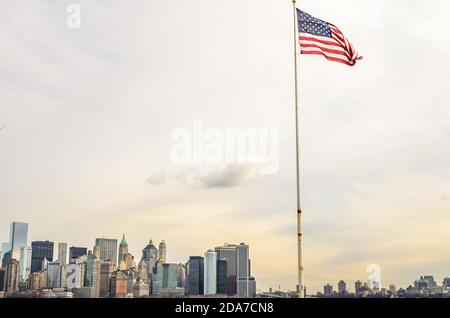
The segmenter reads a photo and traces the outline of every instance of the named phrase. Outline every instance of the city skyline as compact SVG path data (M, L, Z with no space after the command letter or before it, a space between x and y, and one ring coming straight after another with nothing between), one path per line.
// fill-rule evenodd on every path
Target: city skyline
M80 246L75 246L66 242L51 241L49 240L39 241L31 240L28 245L32 247L32 243L48 242L53 244L53 250L51 254L53 257L50 262L54 261L61 262L61 264L65 264L64 262L68 260L70 261L70 248L80 249L86 251L75 257L82 256L88 256L88 252L93 252L96 246L101 247L97 244L103 240L114 241L116 245L115 252L112 259L117 259L118 256L120 256L120 246L116 244L120 239L101 237L103 238L99 238L91 239L95 242L94 245ZM363 287L369 285L369 289L371 290L376 287L378 292L382 289L389 290L393 285L399 289L405 289L409 286L415 286L415 284L411 284L402 285L398 284L394 281L388 281L390 282L383 281L380 276L381 281L372 280L372 281L368 278L365 279L361 277L361 278L354 281L349 281L343 278L336 282L328 281L326 286L330 286L332 291L337 291L332 287L338 286L341 282L360 283ZM219 261L220 254L218 244L213 245L217 247L215 249L206 249L203 253L199 253L198 255L191 254L185 261L186 265L191 258L198 258L205 259L205 268L204 270L206 274L206 262L207 254L209 258L213 252L216 255L214 259ZM448 274L441 277L434 274L425 272L425 273L420 274L420 279L426 278L428 277L432 277L434 283L434 278L436 278L436 283L440 287L439 282L442 281L442 287L450 287L450 271ZM57 258L60 254L60 250L54 247L61 245L59 244L63 244L67 247L66 253L68 258L64 260ZM277 284L277 282L273 282L272 286L266 289L257 288L257 293L264 293L268 290L277 290L282 286ZM321 294L327 296L325 292L321 293L320 288L316 291L308 289L308 286L306 286L308 296L313 296ZM352 284L348 285L345 285L346 291L356 293L357 288L352 288ZM169 263L165 257L164 258L163 263L167 263L180 264L184 261L173 261L171 258ZM130 255L133 255L136 265L140 259L139 254L135 254L131 253ZM10 227L12 230L13 226L11 225L18 223L26 224L27 231L29 223L23 222L12 221ZM159 245L160 248L164 242L164 257L166 252L165 240L163 239ZM294 289L285 288L281 291L288 292L294 292ZM208 293L204 291L202 285L202 293L205 292L205 295L211 294L213 295L216 293ZM227 249L227 244L229 243L224 243L224 246L220 248ZM129 248L126 240L125 242L127 245L126 253L128 253ZM125 234L122 234L122 243L125 239ZM105 259L100 258L98 259L102 261L106 260L110 260L109 258ZM213 288L217 291L217 286L215 283ZM5 251L1 251L2 253L0 254L2 258ZM226 253L221 256L226 258ZM244 267L241 266L241 269L245 270ZM35 269L32 269L31 272L36 271ZM214 277L218 274L214 272ZM142 252L142 249L136 249ZM237 259L233 261L239 262ZM238 285L236 285L236 289L238 289ZM31 262L31 254L30 257L30 264ZM100 255L100 249L99 251L99 257ZM159 256L158 259L162 259ZM1 263L1 258L0 259L0 265ZM28 236L28 233L25 234ZM334 296L337 294L333 294Z
M32 2L19 0L2 3L0 78L0 241L6 241L11 220L25 220L34 226L29 233L33 240L63 240L71 246L91 247L95 236L120 239L125 231L133 255L152 238L165 238L173 261L184 261L192 254L201 256L215 242L245 242L252 247L252 270L262 291L271 288L294 289L297 280L295 182L295 166L292 7L292 1L193 0L178 3L137 0L132 3L81 0L81 29L67 28L67 2L45 0ZM301 158L305 282L309 290L321 290L325 282L362 280L370 263L381 266L383 281L404 285L427 271L440 278L448 275L450 260L448 253L450 211L450 139L449 87L450 47L445 39L448 1L398 0L349 0L344 2L303 0L298 7L314 16L337 24L365 58L355 69L329 63L319 58L300 56ZM279 171L262 176L257 165L178 164L172 161L173 132L181 128L191 131L198 120L207 128L219 129L272 128L279 134Z
M202 296L211 297L255 297L257 293L256 282L250 271L250 263L249 246L243 243L237 244L225 244L204 252L204 256L191 256L185 262L171 263L167 261L167 244L163 239L157 249L152 240L142 250L141 258L130 253L126 237L123 233L119 246L116 239L96 238L93 247L70 246L66 243L48 241L30 241L31 248L22 238L28 237L28 223L11 222L11 243L2 246L15 246L19 240L25 246L20 249L20 258L13 257L12 249L2 256L0 270L0 298L19 297L106 298L176 297ZM16 238L17 226L24 230Z

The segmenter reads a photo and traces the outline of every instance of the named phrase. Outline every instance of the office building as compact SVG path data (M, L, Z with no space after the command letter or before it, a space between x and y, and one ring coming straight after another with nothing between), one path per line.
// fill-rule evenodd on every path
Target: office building
M187 272L187 295L204 295L204 258L197 256L191 256L186 266Z
M4 290L9 293L13 292L17 292L19 289L19 270L20 272L19 262L15 259L11 259L6 269L6 275L5 286Z
M11 249L11 247L10 242L5 242L1 244L1 248L0 248L3 253L3 255Z
M100 261L101 257L100 259L100 247L96 245L93 248L93 249L92 253L95 258Z
M186 266L183 264L178 264L177 268L178 274L178 287L184 289L186 286Z
M217 284L216 282L217 290L217 294L227 295L227 264L226 260L222 260L218 259L217 262Z
M155 272L156 268L156 264L159 258L159 252L157 248L153 244L152 240L150 240L148 245L143 249L142 253L142 257L145 261L147 264L147 268L150 275L150 276Z
M363 288L363 285L361 281L357 280L355 283L355 293L359 291L359 290Z
M152 295L159 295L161 289L174 289L178 287L178 264L161 263L157 263L156 274L152 278Z
M59 260L63 266L67 265L67 243L59 243L57 244L58 252L58 256L57 260Z
M85 286L87 287L91 287L92 289L92 298L96 298L100 297L100 282L101 276L100 278L101 268L101 261L94 256L90 251L87 257L86 270L86 279Z
M48 262L47 267L47 288L53 289L56 288L61 288L62 286L62 266L60 261L51 261L53 262Z
M38 272L42 270L42 266L44 259L48 260L49 261L53 261L53 255L54 243L49 241L35 241L31 244L32 249L31 266L31 273Z
M118 264L117 259L118 246L117 245L117 239L99 238L98 237L95 241L95 245L99 247L100 249L100 261L111 261L112 264Z
M346 292L346 283L342 280L341 279L338 283L338 293L341 294L345 294Z
M149 296L149 285L141 280L137 280L133 287L133 298L140 298L144 297Z
M143 281L143 282L148 284L149 282L149 276L148 271L147 264L143 258L142 258L138 265L137 270L137 279Z
M251 264L249 256L249 246L243 243L236 246L236 259L237 281L237 295L240 297L254 297L256 287L256 283L255 279L251 275Z
M252 298L256 296L256 282L255 278L250 276L250 277L238 280L237 285L237 289L239 290L240 294L238 294L239 297L246 298Z
M117 271L113 273L112 272L111 281L111 297L114 298L123 298L127 297L128 293L128 273L125 271Z
M69 250L69 262L83 256L87 256L87 248L83 247L76 247L72 246Z
M333 286L329 284L326 284L324 287L324 295L327 296L331 296L333 293Z
M237 245L225 243L224 246L220 246L215 248L217 255L218 260L225 260L227 264L227 294L231 296L237 294Z
M6 268L7 267L9 263L12 258L12 253L10 249L8 252L4 253L2 261L1 266L2 267Z
M108 260L109 261L102 261L100 267L100 285L99 296L102 298L108 298L110 293L111 280L112 274L115 270L115 264Z
M217 293L217 253L212 250L208 250L204 255L204 295L213 295Z
M6 270L8 270L4 267L0 267L0 292L4 292L5 291L6 277Z
M119 246L119 261L124 261L126 264L127 260L128 250L128 246L127 242L125 238L125 234L123 234L123 237Z
M20 259L20 248L28 246L28 224L21 222L12 222L10 226L10 241L9 239L11 254L11 258L18 260Z
M32 248L30 247L22 247L20 250L20 258L19 262L20 268L20 276L19 274L20 281L24 281L24 280L28 279L29 276L31 272L31 266Z
M33 272L35 273L31 273L28 279L28 282L27 289L33 291L42 289L46 287L46 280L43 276L47 273L39 272Z
M438 286L437 285L436 281L435 281L433 276L430 275L426 276L428 275L424 276L423 275L423 279L427 281L428 281L428 286L431 288Z
M159 262L161 263L165 263L166 261L166 244L164 239L159 245Z

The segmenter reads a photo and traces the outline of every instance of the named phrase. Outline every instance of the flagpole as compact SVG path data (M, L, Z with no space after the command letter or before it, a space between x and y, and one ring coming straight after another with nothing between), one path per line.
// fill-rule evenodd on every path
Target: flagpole
M295 89L295 119L296 141L296 169L297 209L297 221L298 255L298 298L305 298L304 291L303 269L302 256L302 214L300 198L300 156L299 133L299 114L298 81L298 54L297 50L298 40L298 24L296 8L296 0L292 0L293 5L294 27L294 45Z

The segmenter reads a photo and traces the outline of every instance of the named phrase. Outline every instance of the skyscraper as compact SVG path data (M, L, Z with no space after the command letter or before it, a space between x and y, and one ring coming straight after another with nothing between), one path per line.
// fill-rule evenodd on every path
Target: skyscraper
M4 267L0 267L0 292L4 292L6 280L6 268Z
M61 288L62 286L62 266L60 261L51 261L53 262L48 262L47 267L47 288L53 289L54 288Z
M134 285L133 288L133 298L140 298L145 297L149 295L149 285L141 280L137 280Z
M19 262L15 259L11 259L6 269L6 271L5 292L14 292L18 291L19 287Z
M19 262L20 268L20 274L19 276L21 281L22 281L26 280L31 272L31 264L32 248L30 247L22 247L20 250L20 258Z
M429 275L426 275L422 278L427 281L428 281L429 288L430 287L436 287L437 285L436 281L435 281L433 276Z
M161 263L165 263L166 261L166 244L164 239L159 245L159 262Z
M28 225L27 223L19 222L12 222L10 226L10 239L9 243L11 244L10 250L11 248L11 258L13 258L17 260L20 258L20 250L22 247L26 247L28 244Z
M178 287L183 288L183 290L186 286L186 266L183 264L178 264L177 268L178 274Z
M110 296L114 298L126 298L129 293L129 289L128 287L129 283L130 273L126 271L117 271L112 273L111 280L111 292ZM131 291L132 293L133 286L131 286Z
M217 262L217 284L216 282L217 288L217 294L227 295L227 264L226 260L222 260L218 259Z
M91 287L92 291L91 295L94 299L100 297L100 282L101 264L100 260L98 260L90 251L87 257L86 270L86 281L85 286L87 287Z
M187 294L192 295L204 295L204 258L197 256L191 256L187 264Z
M47 287L45 286L46 282L46 278L43 276L47 274L46 273L40 272L33 272L35 273L31 273L28 280L28 284L27 286L28 290L37 290Z
M6 268L8 265L12 257L11 258L12 254L12 252L10 249L8 252L4 253L2 261L1 266L2 267Z
M58 243L57 248L58 246L58 259L61 263L63 265L67 265L67 243Z
M69 261L71 261L76 259L82 256L86 256L87 254L87 248L81 247L75 247L73 246L69 248Z
M96 259L100 260L100 247L96 245L93 248L92 254L93 254Z
M128 246L127 242L125 238L125 234L123 234L123 237L119 246L119 261L123 261L126 262L127 260L128 250Z
M42 264L45 258L49 261L53 261L53 255L54 243L49 241L35 241L31 243L32 247L31 273L37 272L42 270Z
M137 272L137 279L143 281L144 283L148 283L149 281L149 276L148 271L147 264L143 258L142 258L138 265Z
M148 271L150 275L154 272L158 258L158 250L154 245L152 241L153 240L150 240L148 245L143 249L142 253L142 257L145 261L147 264Z
M10 243L8 242L6 242L1 244L0 263L0 267L4 267L6 271L6 267L9 262L9 261L11 258L11 253L9 253L9 257L6 259L4 259L7 253L10 252Z
M346 283L342 280L341 279L338 283L338 292L339 294L343 294L346 293Z
M212 250L208 250L204 255L204 295L213 295L217 293L217 253Z
M324 295L327 296L331 296L333 293L333 286L329 284L326 284L324 287Z
M101 262L100 273L100 297L103 298L108 298L109 296L110 290L111 276L115 269L115 264L108 260L109 261L105 261Z
M363 286L362 282L358 280L355 282L355 293L357 293Z
M153 274L152 283L152 295L159 295L161 289L174 289L178 287L178 269L177 264L162 263L158 263L155 276Z
M225 260L227 264L227 295L235 295L237 291L237 285L236 287L237 279L237 253L236 251L237 245L233 244L229 244L225 243L224 246L220 246L215 248L219 260Z
M97 238L95 242L95 246L99 246L100 250L100 260L102 261L106 261L110 260L112 264L118 264L117 259L117 253L118 249L117 244L117 239L99 238Z
M237 295L240 297L254 297L256 294L256 283L255 279L251 275L251 271L249 253L249 246L243 243L236 246L236 252L237 274Z

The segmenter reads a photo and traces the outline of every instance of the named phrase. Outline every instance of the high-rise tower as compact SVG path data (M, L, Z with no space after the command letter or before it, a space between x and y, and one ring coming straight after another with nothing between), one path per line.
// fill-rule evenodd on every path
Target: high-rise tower
M99 238L98 237L95 241L95 245L100 247L100 260L103 261L111 261L112 264L118 264L117 259L117 239Z
M14 259L19 260L20 256L20 249L27 246L28 236L28 225L27 223L19 222L12 222L10 226L10 238L11 258Z
M159 262L161 263L165 263L166 261L166 244L164 239L159 245Z
M212 250L208 250L204 256L204 295L213 295L217 293L217 253Z
M143 249L142 253L142 257L147 264L147 267L149 274L153 274L154 271L156 267L156 263L158 259L158 250L154 245L152 240L150 240L148 245Z
M125 238L125 234L123 234L123 237L121 242L119 246L119 261L123 261L126 262L127 260L128 250L128 246L127 242Z

